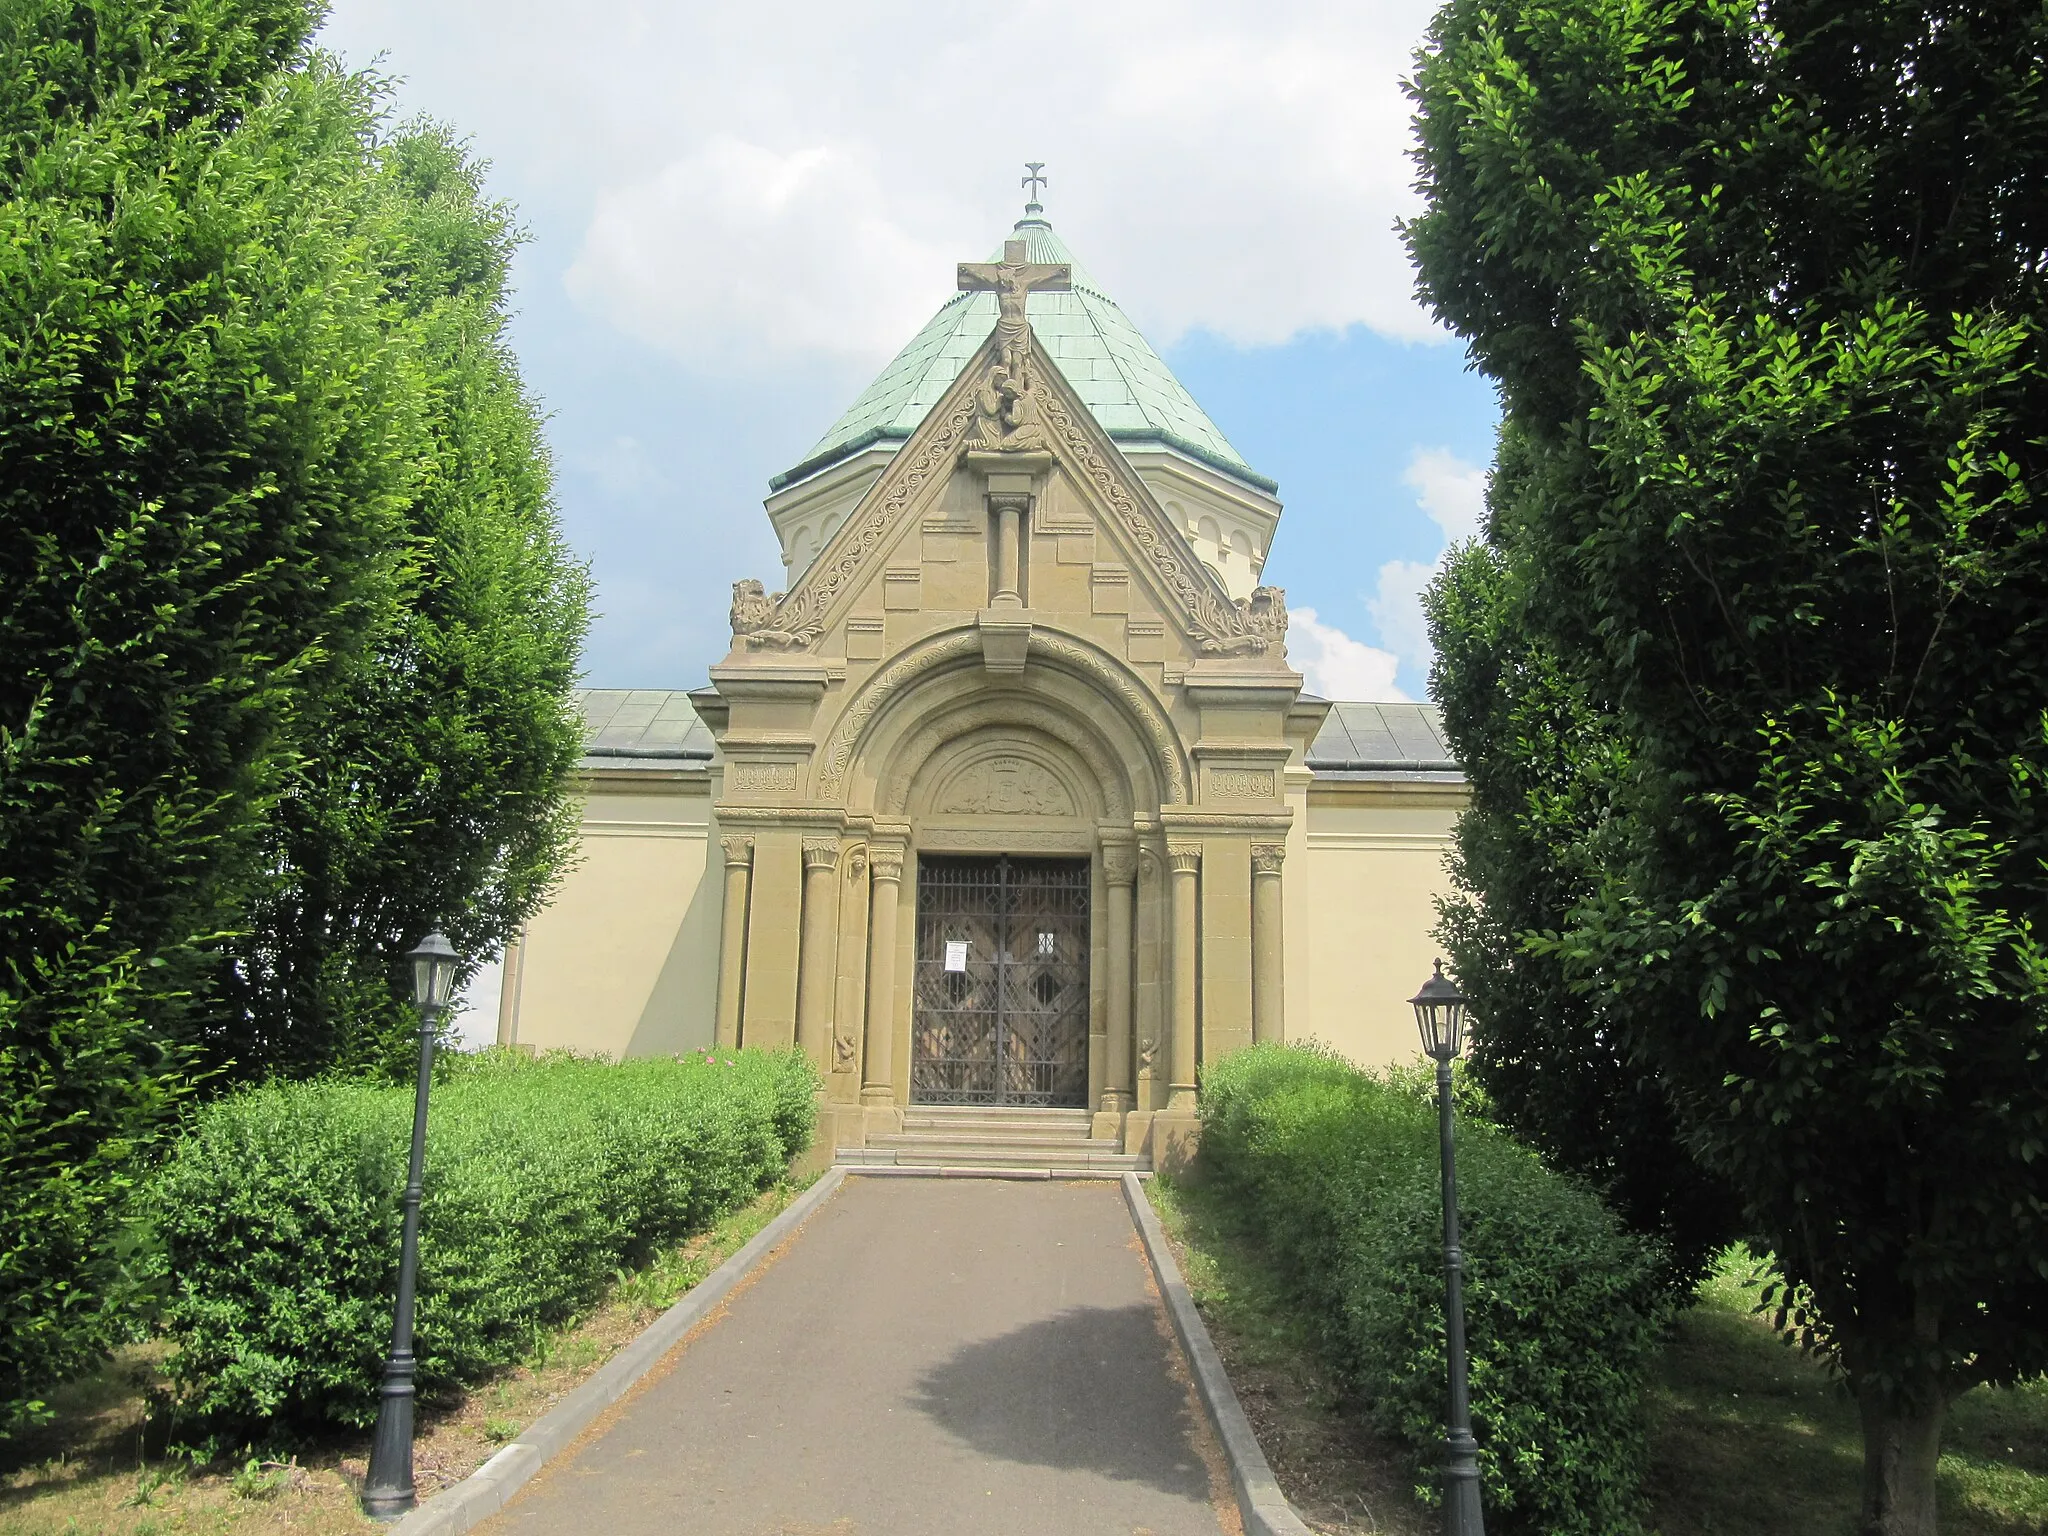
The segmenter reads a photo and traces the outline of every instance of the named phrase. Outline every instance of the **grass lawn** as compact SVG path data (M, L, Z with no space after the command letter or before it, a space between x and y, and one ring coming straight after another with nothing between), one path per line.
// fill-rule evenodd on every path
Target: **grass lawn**
M369 1433L289 1447L273 1446L201 1463L167 1448L178 1429L149 1417L150 1392L161 1384L162 1343L125 1350L107 1368L57 1394L55 1421L0 1449L0 1536L244 1536L289 1531L305 1536L356 1536L388 1528L361 1515L355 1497L366 1470ZM581 1322L543 1338L527 1363L470 1391L461 1401L423 1412L415 1447L415 1480L422 1499L464 1478L600 1366L656 1316L758 1232L815 1179L781 1182L711 1228L620 1282L602 1304Z
M1701 1288L1697 1304L1679 1317L1649 1385L1644 1406L1650 1445L1647 1527L1656 1536L1853 1536L1860 1496L1861 1440L1856 1410L1831 1377L1788 1347L1751 1311L1756 1293L1745 1282L1755 1261L1733 1250ZM1434 1533L1441 1519L1415 1502L1403 1450L1365 1428L1357 1404L1344 1401L1315 1360L1305 1331L1270 1265L1236 1225L1227 1207L1201 1186L1161 1177L1148 1186L1193 1294L1283 1490L1312 1529L1334 1536L1368 1532ZM2008 1389L1977 1389L1952 1405L1940 1463L1943 1536L2037 1536L2048 1531L2048 1379Z
M1861 1439L1855 1407L1831 1378L1785 1346L1751 1310L1755 1293L1743 1282L1753 1266L1747 1255L1733 1251L1701 1288L1698 1304L1678 1319L1647 1402L1653 1462L1648 1484L1657 1532L1668 1536L1851 1536L1860 1495ZM2010 1536L2048 1531L2048 1381L2036 1380L2014 1388L1975 1390L1952 1404L1939 1467L1943 1536Z
M1275 1275L1254 1244L1241 1235L1227 1207L1202 1186L1159 1176L1147 1187L1188 1285L1278 1483L1306 1524L1324 1536L1363 1536L1367 1533L1430 1536L1441 1530L1441 1517L1414 1500L1410 1470L1399 1446L1374 1434L1316 1361L1300 1318L1290 1309Z

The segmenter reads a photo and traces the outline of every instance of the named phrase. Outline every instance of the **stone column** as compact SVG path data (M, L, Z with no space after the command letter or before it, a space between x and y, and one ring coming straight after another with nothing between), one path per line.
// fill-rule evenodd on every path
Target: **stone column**
M863 1103L883 1107L893 1106L893 1044L898 913L904 854L903 849L871 844L869 853L872 899L867 976Z
M506 1048L516 1043L520 987L524 960L525 928L522 924L517 936L507 944L503 955L501 984L495 1044Z
M831 1072L831 1003L836 980L837 866L841 846L836 838L805 838L802 843L803 879L797 1010L797 1042L822 1075Z
M987 496L988 507L997 515L996 556L996 590L990 606L997 608L1017 608L1022 606L1020 575L1021 531L1023 517L1030 506L1029 494L1000 493Z
M1283 973L1284 963L1281 870L1286 850L1284 844L1253 843L1251 850L1252 873L1253 1035L1255 1043L1278 1042L1284 1038L1283 1015Z
M1102 851L1108 899L1107 922L1107 1072L1099 1109L1106 1114L1120 1114L1133 1108L1132 1077L1132 1028L1134 933L1133 908L1137 863L1135 848L1111 844Z
M755 839L748 835L728 834L721 839L725 857L725 873L715 1039L720 1047L733 1048L739 1044L750 873Z
M1196 1110L1198 930L1197 877L1201 859L1199 844L1170 842L1168 849L1171 883L1172 1025L1169 1110L1190 1115Z

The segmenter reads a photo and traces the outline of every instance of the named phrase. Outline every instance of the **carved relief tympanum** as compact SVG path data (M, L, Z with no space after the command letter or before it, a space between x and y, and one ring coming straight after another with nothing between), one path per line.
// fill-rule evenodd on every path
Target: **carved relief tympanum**
M982 815L1069 816L1077 814L1066 788L1048 769L1024 757L993 757L975 764L954 778L939 798L936 808L940 813Z

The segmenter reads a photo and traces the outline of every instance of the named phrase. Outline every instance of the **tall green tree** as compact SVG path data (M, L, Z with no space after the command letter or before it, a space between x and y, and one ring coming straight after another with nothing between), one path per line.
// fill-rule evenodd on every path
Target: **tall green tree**
M1475 1031L1470 1068L1486 1092L1489 1113L1554 1164L1584 1177L1634 1229L1661 1238L1671 1289L1689 1293L1711 1260L1740 1230L1740 1208L1730 1187L1689 1154L1662 1084L1633 1058L1626 1033L1600 997L1585 994L1564 959L1535 936L1557 931L1598 886L1614 840L1613 793L1628 771L1628 755L1598 710L1542 644L1524 614L1526 572L1497 544L1476 542L1454 548L1424 598L1436 655L1431 681L1449 741L1467 770L1471 801L1457 824L1439 933L1482 1028ZM1512 439L1503 445L1493 482L1504 490L1514 482Z
M589 609L588 575L567 549L555 520L540 414L525 390L506 339L509 264L518 240L510 208L484 197L481 168L445 128L420 122L381 144L366 201L370 253L388 288L391 321L411 346L425 436L404 518L407 557L390 620L318 707L319 723L265 833L266 881L244 915L243 934L228 947L217 1050L243 1072L303 1074L331 1067L410 1066L413 1020L408 983L393 958L429 927L443 927L469 957L497 952L538 907L575 848L575 810L564 789L583 737L570 700Z
M560 770L585 585L554 529L536 417L503 340L507 214L484 201L460 148L431 128L382 137L378 82L347 74L309 48L322 9L310 0L13 0L0 8L0 1135L0 1433L131 1323L120 1206L193 1070L297 1071L375 1055L375 1033L397 1008L389 952L443 919L481 948L537 902L563 846ZM265 957L282 955L332 980L296 991L274 984Z
M181 1014L211 966L210 937L232 924L294 734L297 709L361 648L391 599L399 522L416 441L404 360L381 321L379 288L342 192L366 171L363 88L326 71L279 72L303 48L315 17L302 3L185 5L18 0L0 9L0 720L0 1095L7 1134L0 1165L0 1417L17 1417L121 1326L123 1264L115 1211L179 1082Z
M2037 932L2048 902L2047 385L2040 349L2048 305L2048 17L2038 4L1453 2L1439 14L1416 76L1426 212L1407 231L1428 300L1502 389L1514 470L1495 490L1488 540L1518 584L1514 615L1619 751L1600 849L1562 922L1530 948L1556 961L1628 1059L1655 1078L1699 1164L1732 1187L1796 1287L1791 1320L1839 1364L1861 1407L1866 1449L1864 1528L1892 1536L1931 1532L1943 1404L1959 1389L2048 1367L2048 964Z

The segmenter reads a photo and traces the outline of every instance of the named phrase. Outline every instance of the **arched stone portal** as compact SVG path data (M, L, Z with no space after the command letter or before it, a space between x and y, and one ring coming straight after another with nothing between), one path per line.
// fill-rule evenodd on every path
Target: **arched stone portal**
M719 743L722 772L716 811L726 857L718 1012L720 1038L729 1042L801 1045L826 1074L831 1137L841 1145L895 1124L918 1093L946 1091L993 1103L1012 1092L1083 1103L1101 1135L1155 1155L1191 1144L1201 1061L1282 1031L1277 886L1293 815L1287 775L1321 714L1296 709L1301 680L1284 662L1285 609L1270 588L1235 599L1048 364L1035 378L1034 427L1010 441L976 402L995 352L968 365L779 603L736 588L734 648L698 705ZM999 1057L1017 1039L1039 1087L1010 1085L958 1045L971 1012ZM1058 891L1071 908L1014 933L1002 914ZM991 906L946 918L926 881ZM1033 999L1006 990L1011 966L1032 974ZM989 951L994 983L974 972L978 946ZM1043 1014L1066 1009L1049 1045ZM943 1037L949 1078L933 1067Z

